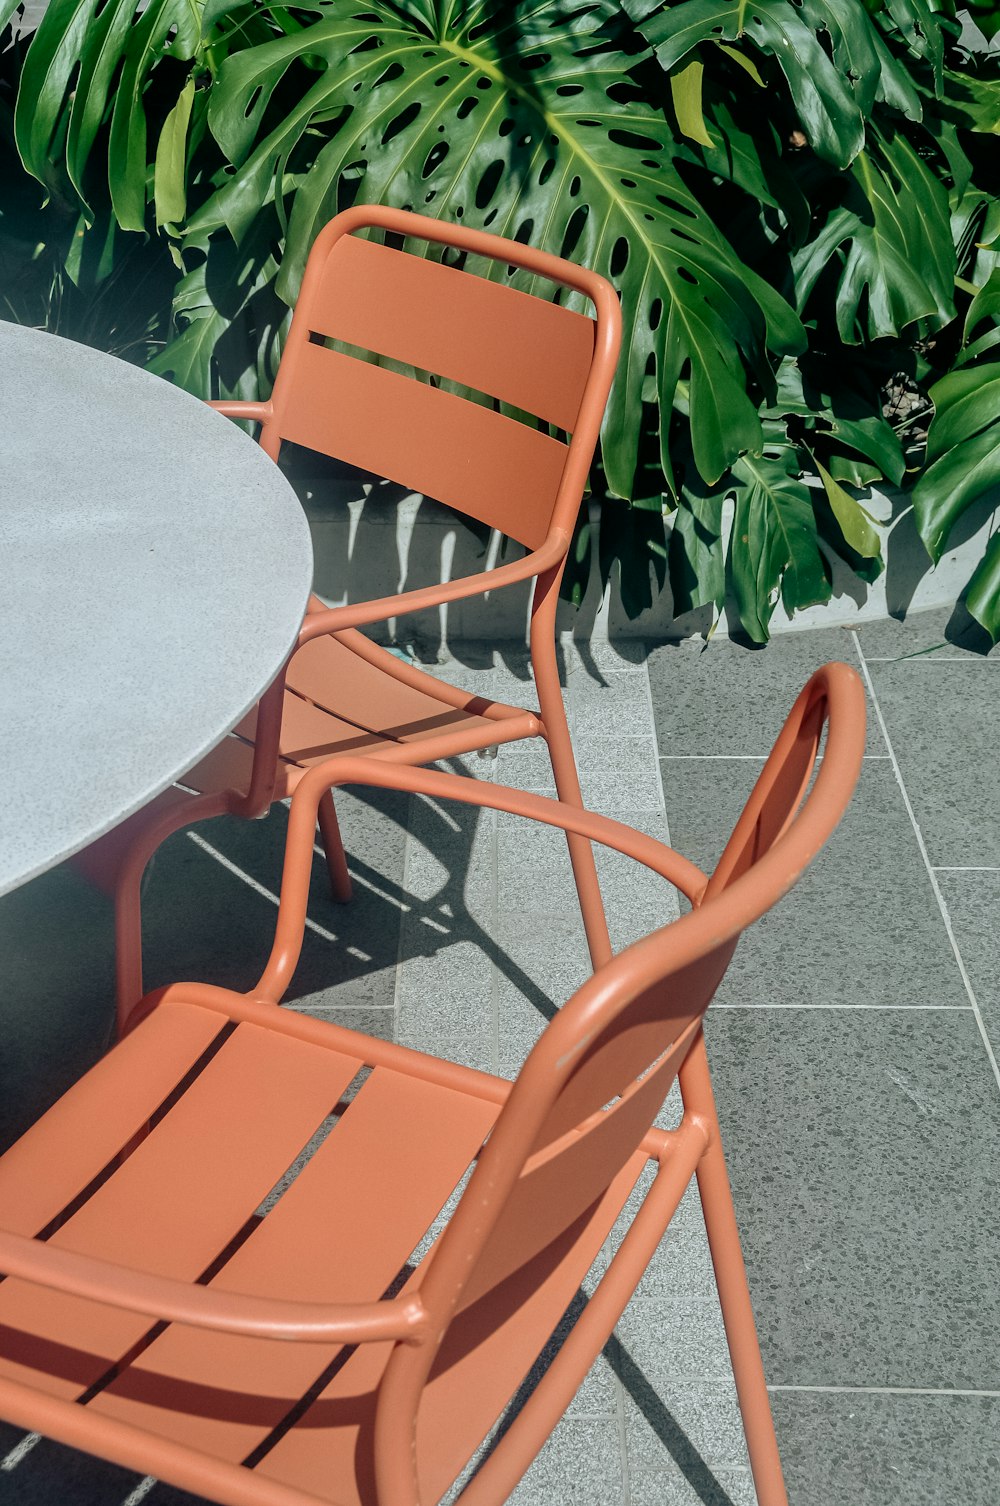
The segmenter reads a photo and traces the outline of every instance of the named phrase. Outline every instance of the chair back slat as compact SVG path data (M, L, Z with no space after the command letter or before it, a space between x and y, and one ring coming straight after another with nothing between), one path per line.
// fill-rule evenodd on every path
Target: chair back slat
M572 433L594 354L594 320L482 277L348 234L335 243L326 260L323 278L298 313L312 331L458 382L532 414Z
M336 457L429 496L507 534L529 548L537 548L546 537L564 469L567 447L547 434L450 393L348 355L311 343L303 345L291 376L275 396L275 425L282 438Z
M463 1290L460 1311L479 1302L490 1292L498 1314L503 1304L502 1289L519 1270L556 1258L561 1245L619 1176L651 1129L692 1041L693 1034L735 948L735 938L670 979L645 988L599 1029L564 1080L541 1126L472 1278Z

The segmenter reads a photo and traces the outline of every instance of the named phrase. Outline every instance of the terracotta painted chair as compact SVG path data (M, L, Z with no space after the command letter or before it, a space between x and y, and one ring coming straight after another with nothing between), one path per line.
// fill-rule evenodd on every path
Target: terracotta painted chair
M821 848L848 803L864 754L864 696L854 671L835 663L816 673L798 699L711 879L658 841L581 810L479 781L345 756L313 768L301 781L292 802L276 940L260 984L245 996L200 984L177 984L147 997L131 1015L123 1040L0 1160L0 1417L231 1506L429 1506L453 1485L515 1396L518 1410L474 1469L460 1499L467 1506L506 1501L606 1342L693 1176L698 1181L760 1506L787 1506L700 1025L742 931L783 895ZM694 909L621 953L589 979L547 1026L514 1084L278 1007L301 948L318 804L332 782L390 787L524 815L628 853L688 894ZM628 1225L615 1254L527 1401L519 1392L621 1214ZM676 1077L684 1108L678 1128L662 1133L653 1123ZM286 1173L308 1145L314 1152L289 1185ZM645 1171L654 1173L643 1198L629 1196ZM809 787L824 723L826 752Z
M400 211L368 206L343 212L325 227L313 246L270 401L214 403L223 414L260 423L260 444L276 461L286 440L338 458L427 494L525 546L525 556L475 575L377 600L328 609L314 597L287 672L245 722L175 788L92 850L83 867L116 871L119 1018L142 993L140 880L148 858L167 834L192 821L225 812L254 817L291 793L306 769L336 753L365 754L415 766L527 737L545 738L560 800L579 807L581 796L559 681L554 642L558 590L616 364L620 340L620 306L611 285L595 274L525 245ZM529 644L539 709L520 709L474 697L398 659L357 630L364 625L534 579ZM452 248L502 265L515 265L589 303L593 317L360 235L372 229ZM569 832L568 842L594 965L611 954L590 844ZM319 820L335 898L348 899L350 884L332 798L320 803ZM371 362L371 352L438 379L433 384ZM488 396L485 406L444 389L441 377ZM500 402L537 417L526 423L498 411Z

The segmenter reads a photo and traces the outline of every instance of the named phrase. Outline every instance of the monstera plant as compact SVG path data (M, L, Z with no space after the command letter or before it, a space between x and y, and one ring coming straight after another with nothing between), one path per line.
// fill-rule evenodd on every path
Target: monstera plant
M676 610L733 600L747 633L763 642L777 600L790 611L829 599L834 556L870 581L881 569L881 537L864 504L864 487L882 478L897 486L919 465L933 400L927 467L913 498L920 529L935 558L956 519L1000 478L994 314L1000 304L989 243L1000 230L994 157L1000 87L994 53L969 47L951 5L925 0L684 0L315 0L310 4L166 0L52 0L22 64L13 133L22 164L45 189L38 216L70 282L98 291L129 254L170 269L171 301L156 348L150 319L149 365L198 394L252 395L268 388L313 236L332 214L354 201L383 202L456 219L578 258L613 280L623 300L625 352L606 418L594 481L605 500L596 548L605 576L617 566L626 609L638 612L669 573ZM968 605L995 637L1000 632L999 559L992 543L969 588ZM580 587L593 541L582 523L573 588ZM0 0L0 28L17 7Z

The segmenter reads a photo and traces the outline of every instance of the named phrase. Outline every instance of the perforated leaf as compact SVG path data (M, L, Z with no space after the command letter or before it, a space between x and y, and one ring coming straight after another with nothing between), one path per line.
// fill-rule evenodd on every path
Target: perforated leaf
M624 0L625 6L655 50L663 67L671 71L700 44L722 40L741 44L773 57L785 76L810 146L820 155L839 167L848 166L864 145L866 121L876 100L884 98L886 89L902 92L905 72L884 46L863 6L856 0L713 0L687 0L667 6L647 0ZM910 87L907 97L910 108L919 112L919 100Z
M832 212L820 232L793 259L799 309L803 309L820 275L834 259L841 265L836 298L836 318L840 337L848 344L898 334L918 319L929 318L941 326L954 316L953 294L956 265L947 192L902 134L879 133L872 127L872 144L852 162L843 203Z
M278 288L293 303L309 246L321 226L341 204L345 175L355 178L359 200L409 207L511 235L574 258L611 278L622 293L625 353L603 431L602 452L611 490L627 497L632 489L641 420L641 386L648 364L654 365L664 431L680 378L688 376L694 451L701 475L716 480L739 453L761 446L760 422L745 389L747 366L766 388L771 380L766 352L800 348L804 333L785 302L744 265L675 170L672 133L663 116L626 83L635 59L614 50L626 24L617 6L602 0L568 9L537 2L504 11L500 22L488 0L475 0L433 36L414 10L408 15L379 0L359 11L343 0L330 0L309 30L230 57L223 66L210 110L210 128L238 170L189 223L192 236L204 236L224 224L238 240L253 221L276 172L318 122L329 139L296 183ZM293 68L308 60L313 80L271 130L265 130L269 101Z

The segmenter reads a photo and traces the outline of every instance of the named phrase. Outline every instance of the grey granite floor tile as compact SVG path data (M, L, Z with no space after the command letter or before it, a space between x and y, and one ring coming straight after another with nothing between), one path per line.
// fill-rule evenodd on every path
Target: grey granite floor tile
M648 1472L633 1472L630 1476L630 1506L758 1506L749 1468L712 1467L692 1481L677 1464L667 1468Z
M648 737L654 732L646 675L632 671L605 673L600 680L575 675L566 696L568 723L573 737Z
M845 661L857 670L859 661L851 634L837 628L813 632L789 633L774 639L762 650L748 649L724 639L703 645L691 641L650 646L648 668L656 732L662 755L767 755L799 692L813 671L830 660ZM884 754L886 747L869 707L867 745L870 754Z
M626 1446L630 1469L638 1473L677 1466L696 1480L717 1468L744 1467L747 1461L746 1447L733 1379L676 1378L660 1364L656 1334L650 1334L645 1345L622 1344L616 1358L612 1349L612 1364L623 1384Z
M742 939L717 996L718 1003L740 1005L918 1005L967 1007L968 999L940 911L890 764L885 761L866 761L850 807L828 845L792 891ZM715 865L759 770L759 764L693 760L671 763L666 790L668 818L673 846L708 872Z
M567 1417L556 1429L528 1471L509 1497L510 1506L579 1506L607 1506L622 1499L623 1485L623 1468L616 1421L602 1419L586 1420Z
M623 810L656 810L662 806L657 748L653 736L595 737L580 734L574 737L574 750L586 807L607 813ZM496 763L496 781L520 788L555 796L555 785L547 749L539 738L501 746Z
M928 659L871 665L870 671L889 737L932 864L939 866L978 864L1000 866L1000 767L995 756L1000 737L1000 686L991 663L967 661L939 663Z
M1000 1159L1000 1098L971 1011L723 1010L708 1015L706 1038L768 1379L771 1384L1000 1388L1000 1304L995 1276L1000 1260L1000 1206L996 1197L996 1167Z
M940 872L937 877L952 925L956 941L968 974L995 1055L1000 1061L1000 872Z
M905 619L890 618L859 624L855 630L865 659L869 661L884 659L895 660L927 655L939 660L991 657L994 663L1000 662L1000 648L993 646L981 625L970 617L962 605L932 609L908 615Z
M1000 1398L971 1396L779 1392L772 1394L772 1404L791 1506L996 1506L1000 1476Z

